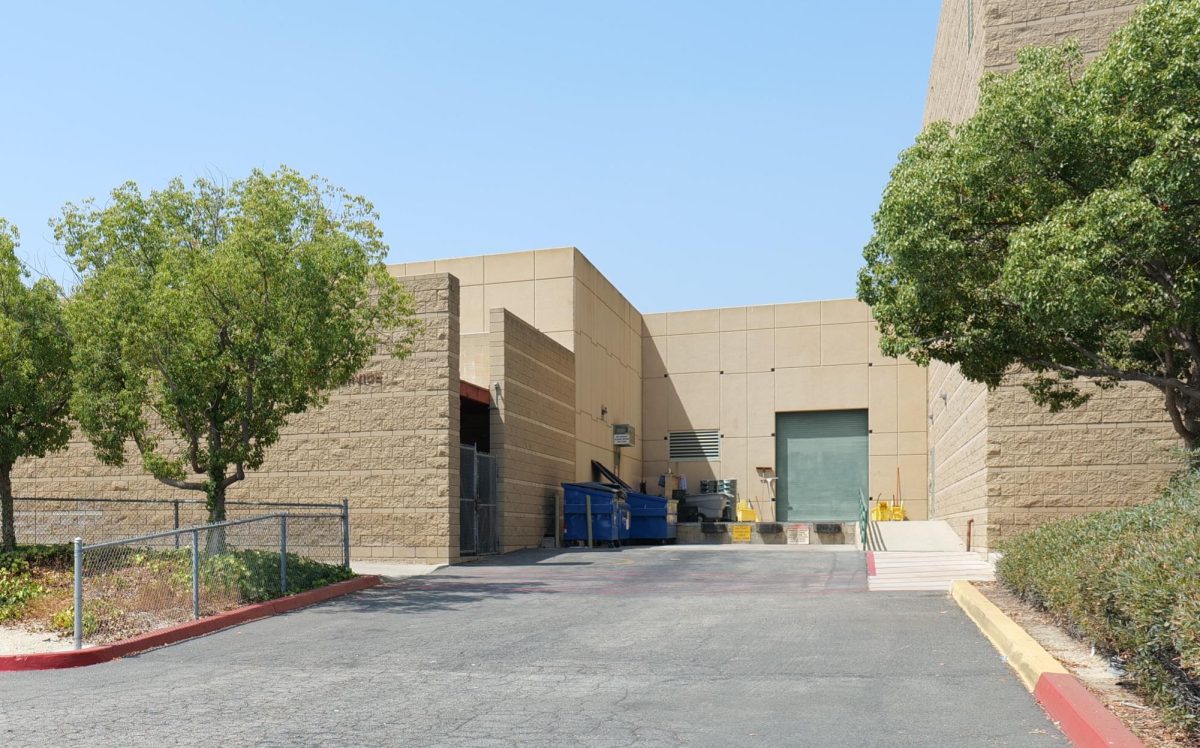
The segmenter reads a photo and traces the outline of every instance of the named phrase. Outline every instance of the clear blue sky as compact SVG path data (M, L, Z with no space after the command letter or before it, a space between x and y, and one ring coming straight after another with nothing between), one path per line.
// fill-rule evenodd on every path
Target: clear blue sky
M23 260L60 278L68 277L46 224L64 202L99 197L129 178L150 190L174 176L231 179L284 163L366 195L378 208L393 262L564 245L578 246L643 312L851 296L874 209L897 154L919 131L940 1L936 0L657 2L426 2L11 3L5 9L0 61L0 215L20 226Z

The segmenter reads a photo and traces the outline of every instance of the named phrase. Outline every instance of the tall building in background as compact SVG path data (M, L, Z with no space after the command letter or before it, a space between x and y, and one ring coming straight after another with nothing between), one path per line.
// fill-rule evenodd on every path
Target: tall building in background
M964 538L969 531L973 548L994 548L1002 538L1059 516L1144 502L1152 498L1178 464L1171 455L1178 439L1164 411L1161 392L1148 386L1132 385L1098 393L1082 408L1054 415L1033 403L1017 379L993 391L964 379L956 368L936 363L930 367L928 385L931 515L947 520ZM1014 69L1018 50L1031 45L1045 46L1075 37L1088 59L1101 52L1113 32L1127 21L1140 3L1126 0L943 0L923 121L962 121L975 112L982 75Z

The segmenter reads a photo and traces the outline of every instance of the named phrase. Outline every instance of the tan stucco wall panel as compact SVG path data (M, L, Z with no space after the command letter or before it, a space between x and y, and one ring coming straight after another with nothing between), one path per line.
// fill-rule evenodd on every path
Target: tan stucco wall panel
M778 412L792 411L862 409L868 407L868 368L864 365L840 365L834 366L776 369L775 404Z
M536 318L535 289L535 282L531 279L509 282L488 283L483 286L485 308L489 310L499 308L507 309L525 322L532 324Z
M869 322L858 323L828 324L821 326L820 364L824 366L869 363L868 340ZM786 365L779 362L777 357L777 365Z
M897 466L901 467L903 488L913 518L925 517L925 451L925 404L925 371L909 363L870 354L872 325L867 308L853 299L644 316L643 385L646 450L645 479L652 487L659 473L671 468L686 475L691 483L711 477L738 480L742 498L753 500L765 519L773 518L773 494L759 479L756 467L774 468L776 416L777 412L866 408L870 415L871 488L894 493ZM669 430L716 428L722 436L719 461L668 463L664 438ZM900 396L914 398L921 413L911 433L899 431ZM711 354L715 334L720 357ZM871 365L872 358L887 362L877 368Z
M775 328L773 366L777 368L818 366L822 364L825 351L823 343L823 327L817 326ZM758 366L759 370L772 368L762 363Z
M488 285L500 284L519 281L529 281L535 279L535 252L531 251L483 255L483 284Z
M897 400L898 386L897 367L871 367L868 369L869 405L868 421L870 429L874 432L890 432L894 434L898 429L898 414L899 404ZM896 454L894 447L890 453Z

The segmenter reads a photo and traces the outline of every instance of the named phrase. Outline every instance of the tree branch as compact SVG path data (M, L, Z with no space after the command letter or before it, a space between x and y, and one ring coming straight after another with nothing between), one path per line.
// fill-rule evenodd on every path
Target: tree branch
M224 489L245 478L244 466L242 462L238 462L235 466L235 470L233 474L228 476L222 481L221 486Z
M178 489L204 491L206 487L204 483L199 482L178 480L165 477L155 476L157 480L164 484Z
M1097 368L1093 369L1078 367L1040 359L1027 359L1024 363L1043 370L1056 371L1069 374L1074 377L1080 377L1144 382L1164 391L1171 389L1189 400L1200 401L1200 388L1190 386L1176 379L1155 376L1114 368Z
M199 450L199 434L187 416L185 409L181 408L179 402L173 402L176 412L188 438L188 456L190 465L195 473L203 472L199 464L198 456ZM178 393L179 389L173 380L159 353L156 349L153 353L155 364L166 381L168 386L172 392ZM169 398L173 401L177 398Z

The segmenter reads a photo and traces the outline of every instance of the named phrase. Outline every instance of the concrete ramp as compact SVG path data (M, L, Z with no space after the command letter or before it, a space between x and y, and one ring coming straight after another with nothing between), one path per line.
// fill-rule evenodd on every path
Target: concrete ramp
M966 550L962 540L944 520L928 520L926 521L872 522L870 534L872 550L883 551L931 551L958 552Z

